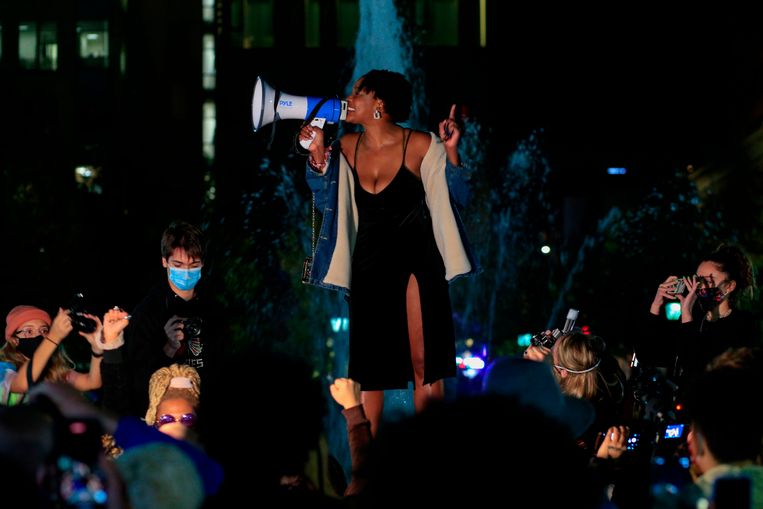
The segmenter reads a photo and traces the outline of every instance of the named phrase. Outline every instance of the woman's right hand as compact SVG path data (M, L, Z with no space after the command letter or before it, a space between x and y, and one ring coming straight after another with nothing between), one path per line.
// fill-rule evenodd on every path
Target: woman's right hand
M324 147L324 130L316 126L306 125L300 131L298 139L302 141L312 140L312 142L308 148L308 150L313 157L318 162L322 162ZM320 154L320 158L316 157ZM313 136L315 136L313 140Z
M59 308L58 314L54 318L47 336L51 340L57 343L59 343L69 335L73 329L73 328L69 311Z
M672 291L675 287L678 277L671 275L662 283L658 287L654 298L650 308L650 312L655 315L659 315L662 306L666 300L675 300L678 298Z
M345 409L348 409L357 406L361 404L361 389L360 384L349 378L337 378L329 388L332 398Z
M115 307L107 311L104 317L102 343L101 348L109 350L119 348L124 342L123 332L129 323L130 315L119 307Z
M542 346L534 346L534 345L527 348L523 354L524 358L539 362L542 362L550 355L551 351L549 348Z

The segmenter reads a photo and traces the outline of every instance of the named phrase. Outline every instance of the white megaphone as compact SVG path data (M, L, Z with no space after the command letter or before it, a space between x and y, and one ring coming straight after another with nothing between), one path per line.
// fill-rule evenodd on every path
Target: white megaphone
M322 128L326 122L335 123L346 118L347 110L347 102L336 98L320 98L305 96L297 96L281 92L275 89L259 77L257 77L252 102L252 112L253 130L255 131L277 119L294 119L307 120L312 117L310 124ZM301 140L300 144L306 149L312 144L312 140Z

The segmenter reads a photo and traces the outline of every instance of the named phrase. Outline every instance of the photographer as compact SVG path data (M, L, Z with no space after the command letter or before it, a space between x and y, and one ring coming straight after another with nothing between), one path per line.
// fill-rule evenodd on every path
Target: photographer
M596 410L596 420L580 438L590 452L596 451L598 434L613 426L622 425L625 419L623 409L626 391L626 379L616 360L607 352L605 343L600 337L578 333L562 335L550 348L542 346L530 346L524 353L525 358L540 362L549 361L553 367L553 373L563 394L590 401Z
M691 425L688 442L693 468L698 477L678 495L675 507L700 507L697 500L705 498L717 507L763 507L763 468L758 464L763 428L758 409L745 389L752 389L760 386L760 374L747 369L721 368L700 375L689 390L686 407ZM668 500L663 502L662 507L669 507Z
M213 332L220 321L216 319L211 300L205 299L198 283L201 279L205 255L205 247L202 232L195 226L185 222L173 222L163 233L161 241L162 265L166 272L163 279L138 305L132 313L131 326L126 330L124 348L107 352L104 361L104 406L121 415L143 416L148 406L149 378L158 369L176 363L188 364L197 370L202 379L206 379L211 369L215 369L225 335Z
M702 372L709 361L729 348L751 346L760 333L759 325L751 313L737 307L742 297L751 296L755 287L752 264L748 257L736 246L722 245L713 252L702 258L695 275L683 278L669 276L658 288L650 308L649 323L650 333L640 337L636 344L636 353L641 364L669 367L673 378L680 386L684 386ZM662 306L669 301L681 302L681 322L672 332L659 316Z
M2 367L0 393L2 400L0 404L11 405L18 403L31 385L39 380L66 382L79 391L87 391L99 388L101 384L101 362L103 355L103 339L110 339L119 335L127 324L126 315L123 311L114 309L107 312L104 318L105 325L94 315L84 315L95 323L96 329L92 332L77 331L90 343L92 354L88 373L80 373L74 370L74 364L65 351L62 343L73 329L72 320L69 312L60 309L55 319L51 320L50 314L36 307L21 305L12 309L6 317L5 344L0 350L0 367Z

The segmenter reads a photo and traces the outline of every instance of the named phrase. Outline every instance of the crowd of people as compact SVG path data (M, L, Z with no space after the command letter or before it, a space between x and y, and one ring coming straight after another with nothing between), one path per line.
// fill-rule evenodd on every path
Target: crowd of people
M267 507L387 507L401 502L453 506L500 499L516 506L521 498L540 508L558 505L586 508L698 507L711 502L717 507L763 507L763 424L749 399L761 386L758 318L738 305L756 289L752 263L740 248L725 244L702 258L694 276L670 276L659 284L627 371L601 337L572 330L518 356L494 358L485 371L480 394L445 398L444 378L455 376L455 340L448 286L455 278L480 272L458 214L464 186L458 148L460 130L455 105L434 134L403 128L411 106L411 84L399 73L375 69L357 80L347 101L347 122L359 127L327 145L321 128L304 125L298 139L309 143L306 177L323 220L305 281L346 294L350 308L349 378L335 379L327 389L304 360L250 346L231 354L225 315L206 290L203 276L206 247L201 229L184 221L172 222L161 236L161 262L166 275L130 313L115 305L100 317L77 309L58 309L54 318L43 309L23 303L8 311L0 362L0 474L8 499L32 507L229 507L244 500ZM326 389L345 417L351 464L347 472L326 447ZM392 423L383 420L384 390L413 386L415 414ZM78 372L65 347L80 337L89 343L88 371ZM668 325L659 315L671 300L681 303L681 323Z

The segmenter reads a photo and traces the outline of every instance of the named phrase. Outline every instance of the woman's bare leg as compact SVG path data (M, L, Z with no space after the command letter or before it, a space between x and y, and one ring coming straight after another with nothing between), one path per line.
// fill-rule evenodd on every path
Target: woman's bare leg
M379 390L375 391L361 391L361 399L366 416L370 422L372 435L375 436L382 416L384 403L384 390Z
M410 275L406 295L409 340L414 374L414 408L417 413L421 412L431 400L444 398L444 381L440 380L427 385L423 385L425 364L423 324L419 288L415 275Z

